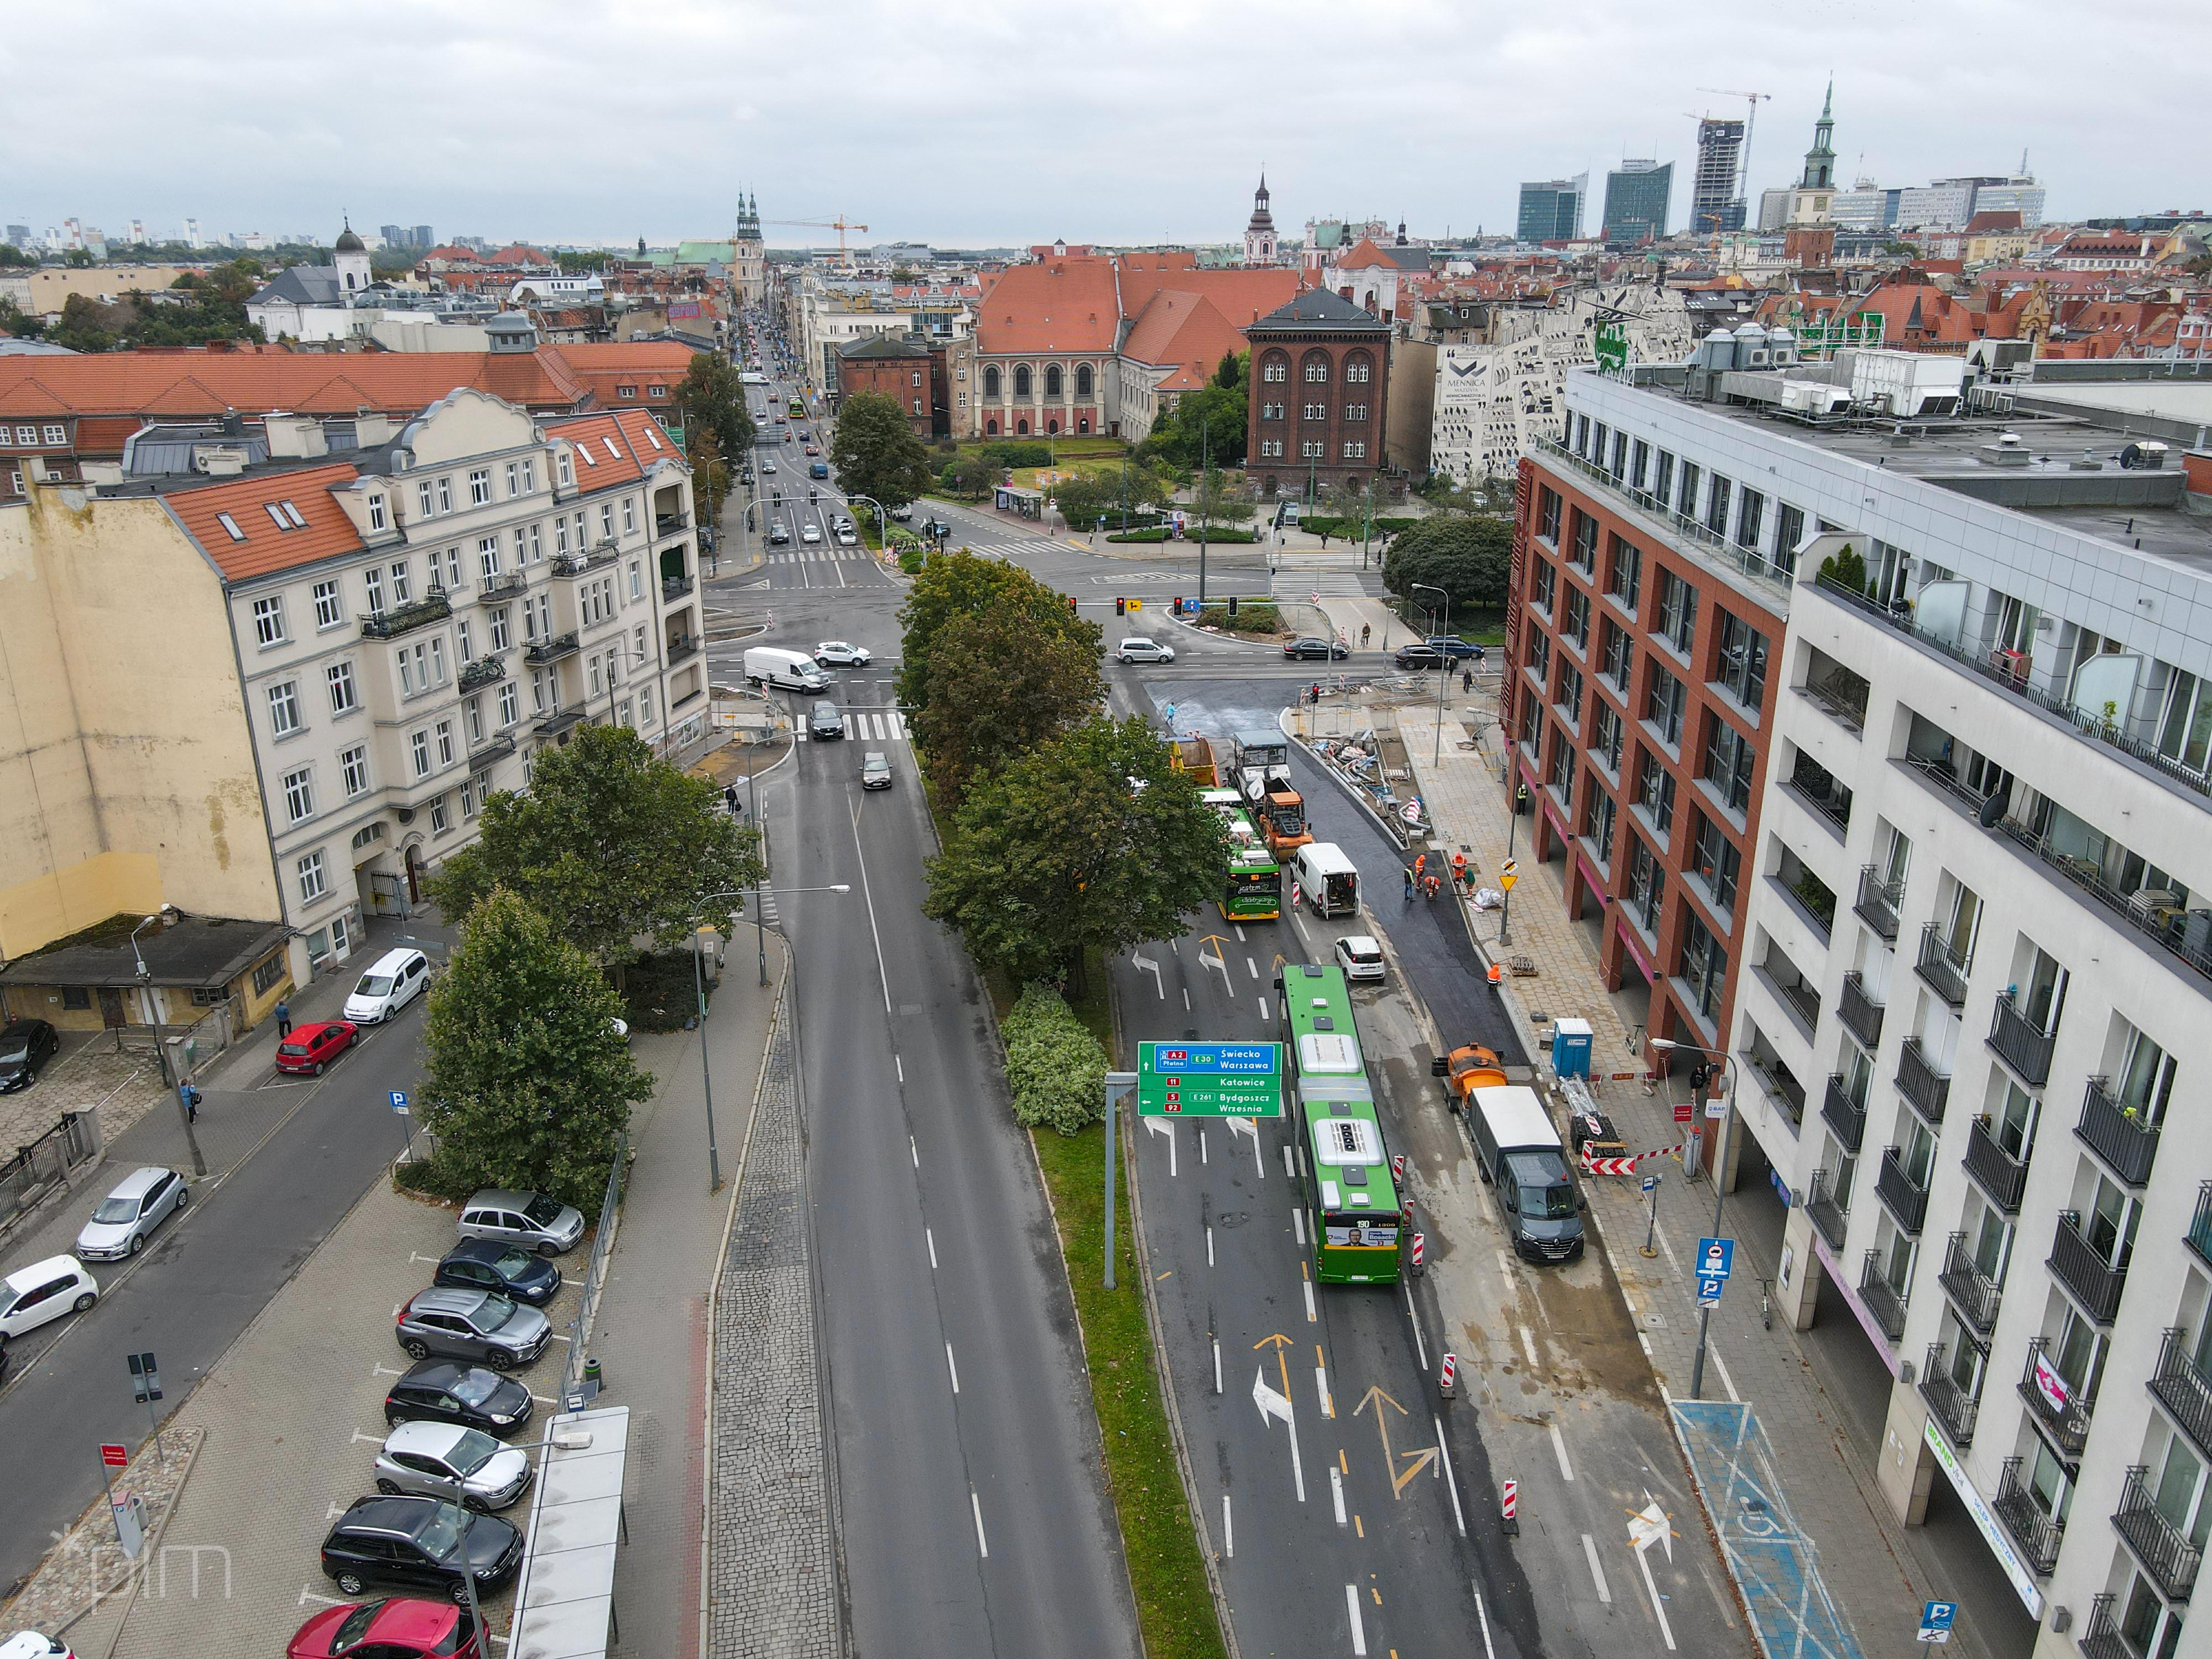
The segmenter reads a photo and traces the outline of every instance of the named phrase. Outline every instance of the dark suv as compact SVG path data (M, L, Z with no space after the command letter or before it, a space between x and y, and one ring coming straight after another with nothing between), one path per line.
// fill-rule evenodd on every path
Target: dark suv
M1425 669L1440 667L1447 665L1449 659L1446 653L1437 647L1424 642L1408 644L1397 647L1394 654L1394 662L1399 669Z
M414 1420L438 1421L474 1428L501 1438L510 1437L526 1428L532 1414L532 1396L525 1383L484 1368L447 1359L430 1359L415 1364L392 1386L384 1405L384 1416L390 1425Z
M9 1022L0 1032L0 1093L28 1087L35 1082L38 1071L58 1054L58 1040L54 1027L42 1019L27 1018Z
M441 1593L465 1605L469 1595L463 1572L472 1573L479 1597L497 1589L516 1571L523 1550L522 1534L511 1522L428 1496L395 1495L360 1498L334 1525L321 1547L321 1568L346 1596L358 1596L374 1585Z

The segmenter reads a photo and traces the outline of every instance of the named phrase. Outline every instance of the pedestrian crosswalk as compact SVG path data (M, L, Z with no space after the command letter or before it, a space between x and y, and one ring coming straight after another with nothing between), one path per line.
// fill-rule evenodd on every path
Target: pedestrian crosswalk
M865 547L839 548L826 546L817 548L803 548L784 552L771 552L768 562L780 564L810 562L857 561L866 563L873 563L876 556Z
M872 711L847 708L842 711L845 727L845 741L904 742L910 738L900 710ZM808 726L803 719L796 724L795 735L798 741L810 741Z

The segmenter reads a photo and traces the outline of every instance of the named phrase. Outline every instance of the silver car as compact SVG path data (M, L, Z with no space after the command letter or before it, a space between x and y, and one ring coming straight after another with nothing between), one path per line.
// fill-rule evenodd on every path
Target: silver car
M550 1340L550 1325L544 1314L497 1292L433 1287L420 1292L399 1310L395 1334L403 1349L417 1361L434 1355L479 1360L495 1370L506 1370L538 1358Z
M402 1425L388 1437L375 1461L376 1488L384 1494L415 1493L457 1501L482 1513L508 1508L524 1494L532 1476L526 1454L505 1445L479 1430L447 1423L414 1421Z
M501 1189L483 1189L473 1194L463 1209L458 1229L460 1237L501 1239L552 1257L573 1248L581 1237L586 1220L580 1211L540 1193Z
M76 1254L86 1261L114 1261L137 1255L155 1227L186 1205L187 1184L176 1170L149 1165L133 1171L100 1203L77 1237Z

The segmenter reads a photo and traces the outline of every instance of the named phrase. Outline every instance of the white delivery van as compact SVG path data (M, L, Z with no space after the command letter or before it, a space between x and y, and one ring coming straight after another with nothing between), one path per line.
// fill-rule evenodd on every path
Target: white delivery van
M1335 843L1310 842L1298 848L1292 867L1293 878L1298 883L1303 898L1322 917L1358 913L1358 871L1351 860Z
M392 1018L427 988L428 960L420 950L399 948L386 952L370 966L344 1004L343 1018L357 1025L380 1024Z
M763 647L748 647L744 653L744 674L753 685L819 694L828 688L829 680L811 654L799 651Z

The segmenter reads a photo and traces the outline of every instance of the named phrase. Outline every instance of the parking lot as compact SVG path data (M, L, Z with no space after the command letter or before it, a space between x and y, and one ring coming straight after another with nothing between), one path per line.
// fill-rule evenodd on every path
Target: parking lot
M403 1196L380 1180L249 1328L177 1419L205 1428L208 1439L162 1543L161 1558L129 1613L103 1610L71 1632L80 1650L101 1650L120 1619L115 1659L196 1652L264 1650L319 1608L343 1600L321 1572L317 1552L330 1526L356 1499L375 1492L372 1463L388 1431L381 1409L387 1389L411 1364L393 1337L398 1307L427 1285L438 1258L454 1243L456 1210ZM587 1242L559 1259L565 1282L545 1311L556 1334L541 1358L514 1373L532 1390L537 1416L513 1443L529 1450L564 1367ZM503 1619L511 1595L506 1591L485 1606L495 1626ZM507 1512L519 1525L527 1503Z

